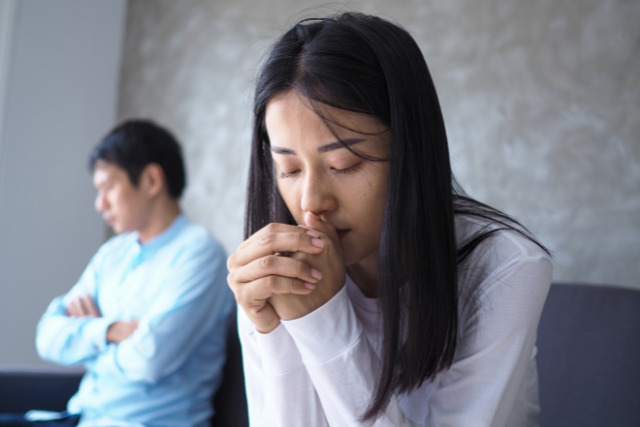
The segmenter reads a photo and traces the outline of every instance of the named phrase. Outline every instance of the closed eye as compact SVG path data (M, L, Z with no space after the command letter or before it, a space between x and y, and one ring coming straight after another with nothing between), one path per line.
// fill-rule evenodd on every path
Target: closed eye
M281 179L292 178L296 176L300 171L299 170L295 170L291 172L284 172L284 171L279 174L279 178Z
M345 168L338 168L332 167L331 169L337 173L340 174L346 174L351 173L357 171L362 164L364 162L357 162L357 163L349 167Z

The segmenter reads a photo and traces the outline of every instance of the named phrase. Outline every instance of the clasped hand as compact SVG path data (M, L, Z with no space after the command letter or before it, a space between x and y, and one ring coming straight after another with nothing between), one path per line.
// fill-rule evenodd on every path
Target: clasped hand
M270 224L255 233L240 245L236 253L230 256L227 263L229 271L228 281L237 301L260 332L267 333L276 328L282 320L296 319L313 311L328 301L341 289L345 282L345 267L335 228L310 213L305 213L305 226L297 226L275 223Z

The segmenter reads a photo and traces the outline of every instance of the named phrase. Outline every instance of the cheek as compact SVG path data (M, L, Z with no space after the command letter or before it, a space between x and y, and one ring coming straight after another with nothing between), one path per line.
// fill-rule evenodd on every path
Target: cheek
M366 185L361 187L356 194L353 195L354 199L359 201L360 208L366 210L371 219L377 219L382 217L386 197L387 177L386 173L380 173L376 174L372 174L368 180Z
M112 192L107 199L109 204L112 209L116 210L120 210L121 200L120 194L117 192Z
M281 196L290 212L293 214L296 219L298 219L298 215L300 204L300 196L294 186L290 184L288 185L283 185L278 181L278 189Z
M379 174L375 183L375 192L377 193L375 197L377 202L377 208L381 216L382 216L386 199L387 190L388 184L388 163L383 165L379 165L383 168L380 174Z
M136 205L135 200L128 196L127 192L114 192L110 201L111 208L118 213L119 216L123 217L127 217L131 216L132 211L136 210Z

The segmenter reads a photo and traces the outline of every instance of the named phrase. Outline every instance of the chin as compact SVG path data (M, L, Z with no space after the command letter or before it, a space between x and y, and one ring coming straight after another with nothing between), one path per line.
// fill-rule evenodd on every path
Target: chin
M360 248L356 249L343 246L342 245L343 257L345 266L351 266L362 263L370 264L373 261L377 266L377 260L378 252L376 249Z
M120 226L116 224L112 224L111 226L111 230L112 230L114 234L120 234L124 232L125 230Z
M362 257L360 257L347 251L343 251L343 257L345 265L346 266L348 266L356 264L362 261Z

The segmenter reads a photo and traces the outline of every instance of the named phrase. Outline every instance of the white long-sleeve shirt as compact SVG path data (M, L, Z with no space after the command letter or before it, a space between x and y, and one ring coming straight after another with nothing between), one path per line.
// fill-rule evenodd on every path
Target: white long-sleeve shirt
M375 426L536 426L539 411L535 344L538 322L551 280L551 262L546 253L533 243L512 231L500 231L479 246L459 268L460 306L459 336L453 366L408 394L393 396L385 412L375 422ZM239 331L242 343L251 426L348 426L363 425L359 420L370 402L380 368L381 316L376 299L366 298L348 276L346 286L323 306L302 318L283 322L269 334L259 334L242 309L238 310ZM471 220L457 219L457 237L462 240L481 225Z

